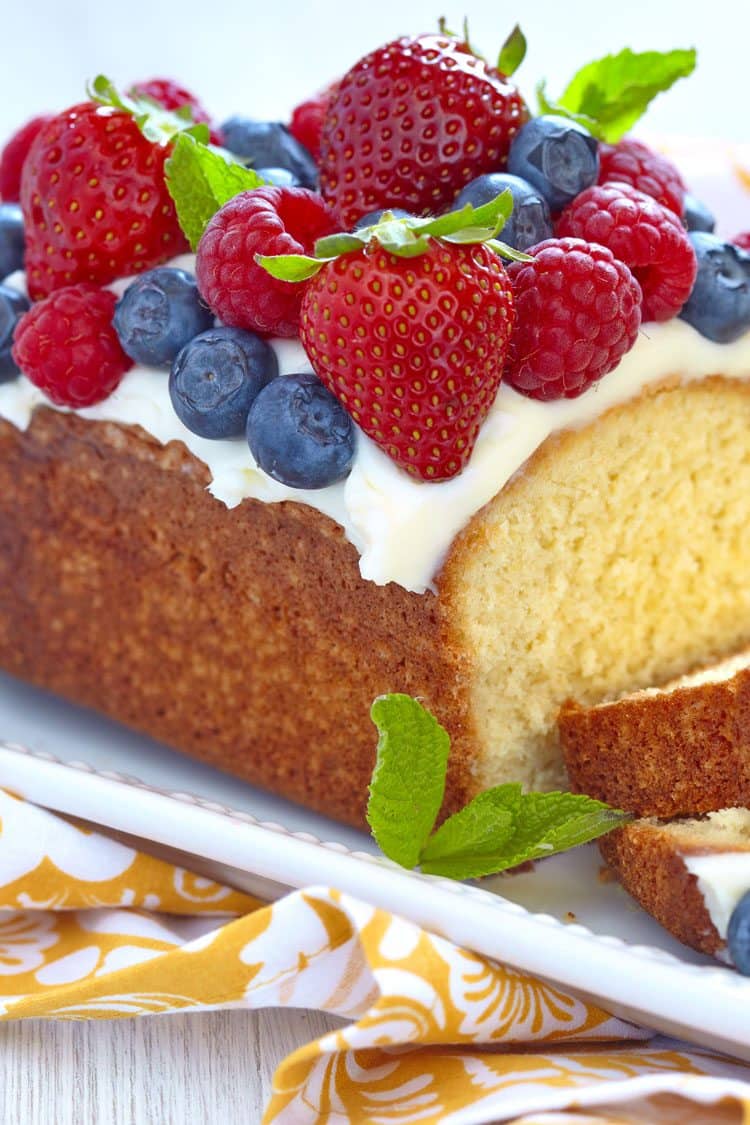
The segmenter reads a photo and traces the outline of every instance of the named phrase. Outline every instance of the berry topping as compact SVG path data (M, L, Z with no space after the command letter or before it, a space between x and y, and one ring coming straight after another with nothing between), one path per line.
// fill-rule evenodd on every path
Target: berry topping
M688 300L679 315L705 337L719 343L728 343L738 338L750 329L750 254L708 232L692 232L689 236L697 256L698 270L695 284Z
M564 211L557 225L557 236L579 238L608 247L618 259L628 265L640 283L643 293L643 320L665 321L676 315L690 295L697 269L695 253L687 233L678 217L649 196L625 184L612 184L588 188Z
M453 210L457 210L469 203L477 207L490 201L507 188L513 197L513 210L502 229L502 238L505 243L522 251L552 236L553 230L548 203L539 190L526 181L514 175L503 173L489 173L475 179L461 191L453 205Z
M148 366L169 367L177 354L193 337L213 326L214 319L209 309L202 303L194 276L182 270L166 267L160 267L141 275L126 290L117 304L113 323L123 348L128 355L137 362Z
M714 231L716 223L715 216L707 206L690 192L686 192L684 197L683 212L683 223L688 231L702 231L710 233Z
M18 202L20 198L22 171L28 153L37 135L50 118L46 116L39 116L30 120L12 136L0 153L0 199L9 202Z
M298 105L293 111L289 126L289 130L292 134L308 151L316 162L319 157L322 126L330 103L340 83L335 82L304 102Z
M530 250L534 261L511 264L509 268L516 311L516 319L504 375L505 381L527 396L543 400L576 397L616 367L622 357L635 343L641 321L641 289L629 269L604 247L573 238L549 239Z
M373 241L366 249L330 261L308 284L302 307L301 339L319 379L336 395L362 429L411 475L433 482L459 474L470 457L480 427L497 394L513 319L513 304L509 281L500 257L486 246L432 242L420 256L404 258L388 252Z
M29 302L24 296L9 286L0 284L0 382L5 382L15 378L19 373L19 368L12 356L12 347L14 334L17 323L30 307Z
M351 419L337 400L312 373L283 375L270 383L259 393L250 410L247 422L247 440L256 463L273 478L290 487L304 489L320 489L343 479L350 471L355 449L355 430Z
M210 307L223 323L259 332L264 335L295 336L299 329L300 310L303 294L300 287L270 277L255 261L255 255L310 254L317 239L332 232L334 227L330 214L319 196L307 190L264 187L237 195L222 207L211 219L198 246L196 270L200 292Z
M317 181L317 167L313 158L282 123L262 121L236 116L224 122L221 128L225 147L253 168L283 168L292 173L304 187L315 188Z
M349 228L365 213L397 204L414 213L435 212L450 206L458 190L478 175L503 168L511 140L529 114L515 85L470 52L467 42L441 34L398 39L364 57L342 79L328 109L320 139L320 188L342 226Z
M734 965L741 974L750 976L750 891L739 900L730 917L727 933L727 940L728 950Z
M678 216L682 216L685 196L685 184L679 171L670 161L641 142L626 136L615 145L601 144L600 149L600 170L598 182L603 184L615 181L628 184L655 199Z
M214 439L237 437L244 434L249 410L259 391L278 374L277 358L271 347L258 336L235 328L219 327L204 332L192 339L180 352L173 363L169 379L169 392L175 412L188 429L202 437Z
M169 148L146 139L132 114L89 102L73 107L47 122L36 138L25 165L21 192L26 236L26 265L30 294L34 299L81 280L104 284L160 263L187 249L164 179L164 163Z
M150 99L169 111L189 110L193 123L204 123L211 127L212 123L210 116L194 94L174 81L162 78L156 78L135 83L129 90L129 95ZM219 130L211 128L211 141L219 146L224 142Z
M116 299L113 293L88 282L59 289L33 306L16 328L12 355L19 369L57 405L78 408L89 406L104 400L116 389L132 362L124 352L112 325Z
M581 125L566 118L553 115L544 115L533 119L523 126L511 144L507 163L508 171L532 184L544 196L552 212L558 212L582 191L596 182L599 171L598 144L590 132Z
M15 203L1 203L0 208L0 281L14 272L23 269L24 261L24 228L22 211L19 205Z
M744 251L750 252L750 231L746 231L738 234L731 239L732 244Z

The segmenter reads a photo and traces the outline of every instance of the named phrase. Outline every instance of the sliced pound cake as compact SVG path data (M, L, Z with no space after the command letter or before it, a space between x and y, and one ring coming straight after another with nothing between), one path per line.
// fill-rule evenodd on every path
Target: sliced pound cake
M617 873L623 885L637 901L680 941L699 951L731 961L727 946L727 933L731 917L739 901L750 889L750 811L746 808L728 808L697 819L687 819L664 823L654 819L639 820L601 839L599 845L607 862Z
M572 789L597 797L642 816L670 817L697 814L735 805L750 805L750 653L749 649L720 663L670 682L663 687L638 691L611 702L588 708L568 701L559 715L559 731Z

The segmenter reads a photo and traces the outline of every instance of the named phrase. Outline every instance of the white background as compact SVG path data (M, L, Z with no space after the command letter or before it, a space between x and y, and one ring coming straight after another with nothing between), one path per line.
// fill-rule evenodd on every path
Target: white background
M656 101L647 118L650 131L750 140L750 0L527 0L524 5L485 0L411 0L184 0L179 4L145 0L0 0L2 52L0 114L0 139L31 113L64 108L82 98L86 78L103 71L120 83L158 75L174 77L193 88L220 120L235 111L250 116L284 119L297 100L346 71L363 53L397 35L432 30L440 13L457 29L468 14L473 42L491 59L514 22L519 19L531 46L519 80L530 98L537 78L547 77L551 93L560 92L570 76L583 62L626 46L643 49L695 46L699 48L699 73Z

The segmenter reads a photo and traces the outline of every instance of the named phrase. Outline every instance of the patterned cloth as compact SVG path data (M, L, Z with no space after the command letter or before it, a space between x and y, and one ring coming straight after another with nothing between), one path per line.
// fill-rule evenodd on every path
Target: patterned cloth
M527 1125L615 1125L619 1123L750 1123L750 1075L746 1065L664 1040L648 1040L648 1034L558 989L462 949L403 920L326 887L297 892L271 906L145 854L0 792L0 1017L110 1018L218 1008L302 1007L324 1010L351 1022L292 1054L278 1069L264 1121L276 1125L309 1125L325 1122L370 1125L466 1125L498 1121Z

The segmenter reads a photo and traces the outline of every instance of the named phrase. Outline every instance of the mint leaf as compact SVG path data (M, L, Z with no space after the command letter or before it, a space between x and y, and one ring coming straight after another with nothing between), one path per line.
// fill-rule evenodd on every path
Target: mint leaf
M509 77L515 73L525 58L527 47L527 41L518 23L513 29L502 46L499 55L497 63L497 69L502 74Z
M428 840L420 854L420 865L423 871L430 873L441 867L441 861L464 865L481 864L488 856L493 864L494 856L513 835L515 821L514 810L521 801L521 784L510 784L480 793L466 806L443 823Z
M548 101L543 86L540 91L541 112L557 112L583 122L598 138L613 143L619 140L643 114L653 98L659 93L667 90L680 78L689 76L696 67L696 51L692 49L663 52L652 51L636 53L627 48L616 55L610 55L588 64L578 71L556 102Z
M167 188L175 204L179 223L191 246L195 250L208 222L224 203L244 191L251 190L266 182L254 172L237 163L228 162L219 153L196 141L186 134L179 134L172 153L165 163Z
M316 275L326 262L334 260L333 258L317 258L304 255L281 255L271 256L255 255L255 262L263 267L270 275L277 279L290 282L300 282L308 279Z
M503 785L480 794L461 812L444 823L423 849L421 866L423 871L458 879L476 878L496 873L530 860L542 858L592 840L627 822L631 817L587 796L561 792L521 794L519 785ZM456 827L450 827L459 817L463 822ZM503 812L512 820L509 830ZM493 839L493 831L497 826L497 834Z
M379 696L372 705L371 716L379 732L376 764L370 784L367 819L377 843L386 856L407 868L415 867L434 824L443 800L450 740L446 731L418 701L405 694Z

